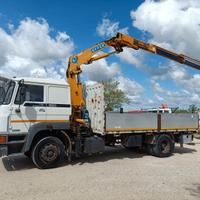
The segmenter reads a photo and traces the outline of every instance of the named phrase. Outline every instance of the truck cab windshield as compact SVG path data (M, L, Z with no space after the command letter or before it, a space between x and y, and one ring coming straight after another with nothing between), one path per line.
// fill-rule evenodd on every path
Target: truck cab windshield
M4 104L5 105L9 104L11 100L15 85L15 82L13 81L9 81L7 82L6 82L0 86L0 105Z

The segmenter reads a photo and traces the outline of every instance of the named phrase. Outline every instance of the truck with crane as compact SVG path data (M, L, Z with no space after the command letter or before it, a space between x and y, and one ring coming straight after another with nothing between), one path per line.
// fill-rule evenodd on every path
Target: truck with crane
M84 92L80 77L82 64L89 64L97 60L108 57L113 54L122 52L124 48L131 48L135 50L141 49L154 54L159 55L200 70L200 61L194 59L184 55L175 53L160 47L153 44L146 43L124 34L118 33L115 37L99 43L77 54L70 57L66 74L67 81L58 81L50 79L28 78L12 78L0 77L0 92L1 96L0 100L0 156L7 156L15 154L24 154L32 159L33 163L39 168L44 169L58 166L65 159L71 160L73 155L78 157L84 154L93 154L105 151L106 146L114 146L119 143L129 150L135 147L145 148L149 154L159 157L166 157L171 155L174 150L175 143L191 143L193 138L193 134L198 131L198 115L194 113L181 114L167 113L155 113L143 112L139 113L109 112L105 112L104 89L104 84L97 84L86 87ZM113 52L102 52L107 48L114 48Z

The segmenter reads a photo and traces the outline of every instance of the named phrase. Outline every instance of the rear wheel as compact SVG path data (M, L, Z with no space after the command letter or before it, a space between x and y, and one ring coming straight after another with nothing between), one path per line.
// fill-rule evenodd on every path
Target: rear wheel
M146 144L145 149L148 154L153 155L153 145L151 144Z
M64 145L61 140L55 137L53 137L49 136L51 137L46 137L37 142L33 149L32 154L32 160L35 165L39 168L44 169L52 168L58 166L64 159L65 153L65 149Z
M155 145L152 145L150 151L152 155L159 157L167 157L171 155L174 151L174 147L175 145L172 139L169 135L160 135L157 140Z

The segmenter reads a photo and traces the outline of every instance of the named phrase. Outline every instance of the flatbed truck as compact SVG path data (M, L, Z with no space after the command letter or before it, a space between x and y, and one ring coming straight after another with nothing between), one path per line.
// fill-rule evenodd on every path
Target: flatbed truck
M183 64L185 64L200 70L200 62L187 56L175 53L152 44L149 44L126 35L118 33L115 37L97 44L69 58L69 63L66 76L68 81L59 81L48 79L26 78L12 78L0 77L0 92L2 96L0 104L0 156L7 156L21 153L31 158L34 164L39 168L43 169L57 167L66 157L70 162L73 154L78 157L84 154L93 154L105 151L106 146L113 146L120 144L129 149L136 147L145 148L149 154L159 157L165 157L169 156L173 153L175 143L191 143L194 133L198 131L199 125L198 114L194 113L189 114L157 113L137 113L105 112L104 87L102 84L98 84L86 87L86 99L84 96L83 87L79 77L82 71L81 64L89 64L96 60L101 59L113 54L122 52L123 48L142 49L151 53L160 55ZM114 52L100 53L106 48L114 47Z

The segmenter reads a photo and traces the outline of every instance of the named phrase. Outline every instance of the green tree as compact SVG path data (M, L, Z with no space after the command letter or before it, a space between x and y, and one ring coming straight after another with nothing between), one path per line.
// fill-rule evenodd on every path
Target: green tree
M198 107L196 105L192 104L193 105L189 105L188 109L175 108L174 111L172 108L172 112L177 113L194 113L198 111Z
M104 83L104 95L106 107L106 111L112 111L116 109L119 109L124 103L129 104L130 102L130 100L123 91L119 89L119 82L114 80L109 80L105 82Z
M177 109L174 113L183 113L181 114L185 113L188 113L188 110L184 109ZM173 113L173 111L171 112Z
M198 107L195 105L193 104L189 106L188 111L188 112L193 113L197 112L198 111Z

